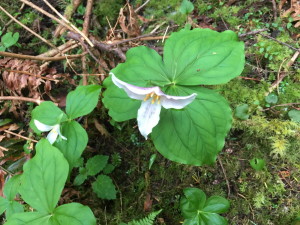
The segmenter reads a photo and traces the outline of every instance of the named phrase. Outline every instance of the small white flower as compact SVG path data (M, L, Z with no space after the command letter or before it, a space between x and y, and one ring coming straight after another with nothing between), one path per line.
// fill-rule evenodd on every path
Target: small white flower
M48 135L47 136L48 141L52 144L55 142L58 136L59 135L62 139L67 140L67 138L62 135L60 131L60 124L52 125L54 126L47 125L42 123L37 120L34 120L34 123L38 130L42 131L40 132L45 132L50 131Z
M195 93L191 95L187 96L173 96L165 94L158 86L145 88L146 87L140 87L124 82L120 80L112 73L111 74L113 83L120 88L124 89L129 97L138 100L143 100L141 106L138 111L137 118L138 126L141 134L147 139L148 134L152 133L152 129L159 123L161 107L163 107L166 109L174 108L175 109L181 109L188 105L195 99L197 94Z

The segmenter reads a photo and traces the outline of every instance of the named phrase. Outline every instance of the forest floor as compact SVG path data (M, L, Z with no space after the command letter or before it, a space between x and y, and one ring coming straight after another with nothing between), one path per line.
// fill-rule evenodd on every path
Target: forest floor
M168 160L158 153L150 140L145 141L138 131L135 120L119 123L112 121L100 100L96 109L80 121L89 135L89 144L82 157L85 162L89 157L99 154L108 155L117 167L110 175L117 188L117 197L114 201L97 198L90 185L96 179L92 176L79 186L72 184L80 169L75 168L63 192L60 203L79 202L90 207L98 220L99 224L115 225L120 223L142 218L154 211L163 210L157 217L155 224L177 225L183 222L179 204L183 189L187 187L196 187L202 189L208 196L219 195L228 199L231 205L228 213L222 214L232 225L289 225L300 215L300 56L299 31L300 23L300 2L292 0L261 0L229 1L215 0L209 1L193 0L194 10L187 15L179 13L181 1L173 0L134 0L127 4L125 0L103 0L99 1L65 0L48 0L51 5L63 14L95 44L93 48L72 29L66 28L45 13L58 17L43 1L32 0L35 6L28 5L16 0L0 0L0 35L19 33L19 39L0 53L0 157L0 195L8 172L18 173L29 156L23 151L34 143L30 140L37 138L29 128L30 114L35 105L36 99L50 100L58 104L60 108L65 108L66 94L80 84L102 84L109 71L125 60L125 53L129 49L143 44L161 53L165 41L171 33L183 29L187 23L193 28L208 28L221 32L227 30L233 30L245 44L246 62L243 73L228 83L209 87L219 91L229 102L233 112L233 126L226 139L226 143L214 165L197 167L176 163ZM255 170L248 161L256 158L264 160L266 166L261 170ZM149 170L149 159L156 153L156 159ZM56 49L71 56L66 60ZM15 21L19 21L32 31L25 30ZM7 79L8 73L14 73L13 78ZM4 11L15 17L14 22ZM38 8L47 11L41 13ZM18 100L12 100L17 96Z

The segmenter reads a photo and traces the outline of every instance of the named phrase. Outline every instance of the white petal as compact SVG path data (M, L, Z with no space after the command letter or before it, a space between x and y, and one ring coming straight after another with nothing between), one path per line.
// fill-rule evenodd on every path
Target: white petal
M195 92L194 94L187 96L177 96L165 95L165 94L161 96L161 104L164 108L168 109L171 108L177 109L181 109L188 105L189 104L196 98L197 94Z
M148 87L150 88L136 86L131 84L129 84L120 80L112 73L109 74L111 74L113 83L120 88L124 89L124 90L130 98L136 99L139 100L143 100L146 96L148 94L152 92L162 93L159 88L160 87Z
M43 132L50 131L53 127L54 126L50 126L42 123L37 120L34 120L34 123L38 130L42 131Z
M161 104L160 104L156 102L152 104L151 101L151 99L148 100L143 102L142 103L140 108L139 108L137 117L138 125L140 132L145 138L146 140L149 133L150 134L151 133L153 128L158 124L159 120L160 117L159 117L161 109Z
M61 134L60 130L60 126L58 124L58 127L56 129L57 132L62 139L67 140L67 138Z
M56 141L58 134L58 132L54 129L53 129L48 133L47 137L48 141L52 144Z

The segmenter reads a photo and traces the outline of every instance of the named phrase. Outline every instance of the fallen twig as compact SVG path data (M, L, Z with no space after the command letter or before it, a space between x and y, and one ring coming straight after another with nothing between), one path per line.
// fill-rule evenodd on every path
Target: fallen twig
M227 177L226 172L224 168L220 157L218 156L217 158L220 165L223 173L224 175L224 177L226 181L227 189L228 193L228 197L229 197L231 193L230 189L230 185Z
M261 34L259 35L263 35L262 36L275 41L285 46L289 47L289 48L294 50L300 52L300 49L294 47L284 42L277 40L277 39L265 34Z
M7 100L17 101L21 101L32 102L38 104L38 105L42 103L40 102L43 102L43 100L31 98L18 96L0 96L0 101Z
M8 133L21 138L23 139L37 143L38 141L35 140L24 136L10 131L8 130L4 130L4 132Z
M275 88L277 88L280 83L288 74L289 73L283 72L280 75L279 73L278 79L274 82L273 83L266 93L265 92L265 96L269 95ZM291 59L287 64L287 68L288 68L295 62L298 57L300 53L300 51L296 51Z
M26 71L14 70L13 70L6 68L0 66L0 70L4 70L6 71L15 73L20 74L24 74L38 78L39 78L52 81L58 81L58 80L46 77L45 77L38 75L33 74Z
M83 54L73 55L69 55L53 57L45 57L35 56L19 54L7 52L0 52L0 56L16 58L23 59L37 60L42 61L58 61L68 59L72 59L79 58L87 54L86 52L82 53Z
M300 103L284 103L286 104L281 104L272 106L265 109L260 110L263 111L267 111L272 109L276 107L283 107L287 106L300 105Z

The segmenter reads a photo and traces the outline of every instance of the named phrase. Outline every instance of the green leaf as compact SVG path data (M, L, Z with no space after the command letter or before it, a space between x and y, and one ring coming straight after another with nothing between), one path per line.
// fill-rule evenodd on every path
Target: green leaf
M278 96L277 95L272 93L273 94L269 94L269 95L265 97L266 102L270 104L276 104L278 101Z
M21 175L16 175L12 177L11 177L6 183L4 187L4 194L6 198L10 201L14 200L15 197L18 192L20 185L20 181Z
M24 173L22 174L21 181L20 193L24 201L32 207L42 213L52 213L57 204L59 199L68 175L68 164L66 160L58 149L52 146L46 139L41 139L36 146L36 155L24 165Z
M115 186L112 181L110 177L105 175L99 175L96 180L92 185L93 190L97 195L99 198L111 200L112 199L116 199L116 193Z
M78 86L75 90L70 92L67 96L66 105L66 112L68 115L70 119L74 119L78 117L86 115L93 111L93 110L96 106L98 102L99 95L101 88L99 85L88 85L86 86Z
M162 109L160 116L160 122L153 130L151 136L155 146L162 155L171 160L181 163L199 166L203 164L211 164L215 162L217 153L223 148L225 142L225 138L231 126L231 122L232 120L230 107L224 98L214 91L200 87L191 87L187 88L183 87L179 87L168 90L167 94L185 96L194 93L198 94L195 100L182 110L168 110Z
M173 84L180 85L199 85L201 84L212 85L225 83L237 76L241 73L244 67L244 46L243 42L239 42L237 36L234 32L228 30L221 33L208 29L194 29L190 31L182 30L171 34L164 47L164 62L168 77Z
M70 121L62 124L62 133L67 139L68 140L63 140L54 143L54 146L58 148L63 154L68 161L69 162L70 170L75 166L78 161L82 153L86 147L87 146L88 138L86 131L82 127L78 122L74 121Z
M82 184L87 178L88 176L87 177L87 172L86 168L79 168L79 173L75 178L73 183L77 186Z
M248 104L244 104L237 106L235 110L235 115L234 113L235 117L236 117L242 120L246 120L248 119L250 115L249 114L249 108Z
M115 166L114 165L109 163L110 164L107 164L103 170L103 173L106 174L110 174L115 168Z
M4 212L8 207L9 201L7 199L0 196L0 215L4 213Z
M226 219L218 215L217 213L222 213L227 212L230 206L229 201L222 197L218 196L213 196L207 199L205 194L202 190L195 188L187 188L183 190L185 196L181 198L180 205L184 219L186 219L183 224L186 225L227 225L228 223Z
M27 212L23 213L17 213L12 215L9 219L4 225L59 225L61 224L53 223L51 219L51 215L47 214L48 213L32 212Z
M55 209L54 214L54 218L53 218L56 222L56 224L63 225L96 225L96 219L93 214L93 213L89 207L82 205L78 203L69 203L71 204L66 204L62 205Z
M41 133L40 132L36 127L34 123L34 120L37 120L42 123L48 125L53 125L58 124L67 120L67 117L65 113L52 102L48 101L44 101L46 102L43 102L38 106L33 109L31 114L32 118L30 123L30 127L37 133Z
M156 158L157 154L152 154L149 161L149 165L148 169L150 170Z
M181 4L180 9L179 9L181 13L186 15L190 13L194 10L194 6L193 3L188 0L183 0Z
M10 201L7 208L6 213L6 219L8 219L13 215L17 213L25 212L24 211L24 209L23 204L22 206L19 202L15 201Z
M1 41L3 45L7 48L11 47L12 46L17 43L17 42L19 38L19 33L17 32L13 34L12 32L10 32L6 33L6 34L2 36Z
M107 164L109 157L104 155L97 155L89 159L88 160L86 164L87 173L89 176L93 176L100 172L100 171L104 169L104 168Z
M0 126L2 126L7 124L11 122L13 120L9 119L0 119Z
M298 110L293 110L295 109L291 110L288 112L288 115L292 121L299 122L300 124L300 111Z
M252 168L258 171L262 170L264 168L265 164L265 160L257 158L254 158L250 160L250 164Z

